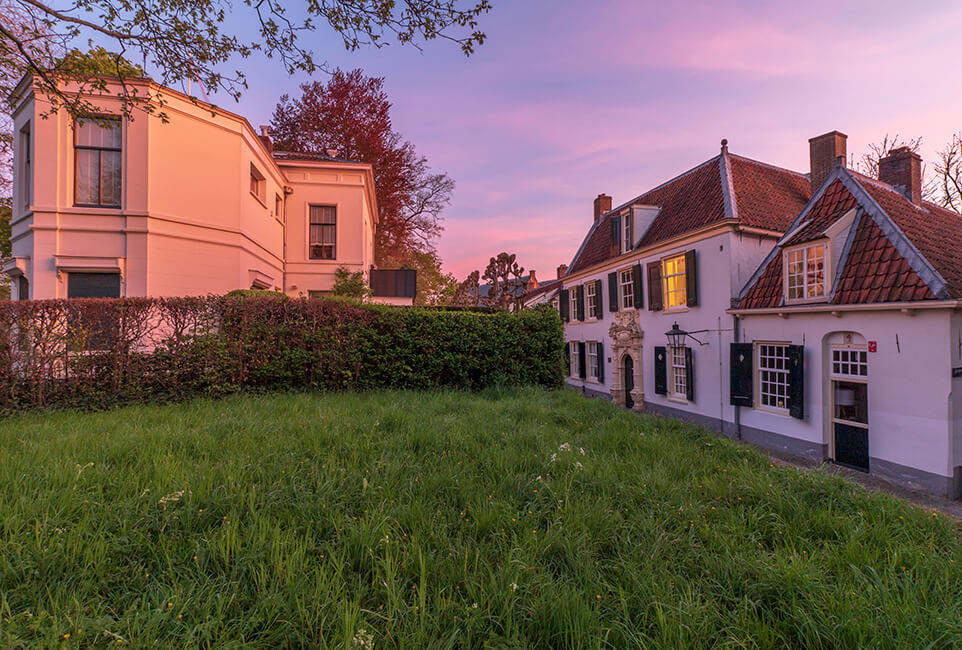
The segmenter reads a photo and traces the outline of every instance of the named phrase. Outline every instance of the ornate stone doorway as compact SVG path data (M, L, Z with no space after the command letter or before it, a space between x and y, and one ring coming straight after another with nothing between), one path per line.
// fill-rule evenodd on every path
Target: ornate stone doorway
M638 411L644 411L644 392L642 370L642 343L644 334L639 325L636 310L624 310L615 314L615 320L609 328L613 361L613 375L611 383L611 393L614 403ZM626 373L631 373L630 382L626 377Z

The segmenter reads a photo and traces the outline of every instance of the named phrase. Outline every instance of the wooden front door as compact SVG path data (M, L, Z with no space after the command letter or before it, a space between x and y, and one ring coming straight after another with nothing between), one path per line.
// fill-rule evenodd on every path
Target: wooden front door
M634 379L633 360L631 356L626 354L623 363L623 372L625 395L625 406L629 409L633 408L634 402L631 393L634 387Z

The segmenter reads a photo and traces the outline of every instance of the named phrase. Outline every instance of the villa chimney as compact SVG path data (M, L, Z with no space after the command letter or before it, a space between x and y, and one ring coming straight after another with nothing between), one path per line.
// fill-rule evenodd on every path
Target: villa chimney
M612 206L612 198L606 194L602 193L594 200L594 221L596 221L604 214L610 211Z
M536 277L536 272L533 268L529 273L529 277L526 284L526 289L531 290L536 288L540 285Z
M274 149L272 140L270 136L269 127L261 124L260 128L260 135L258 136L264 145L268 152L272 154Z
M922 185L921 157L907 147L901 147L889 151L887 156L880 159L878 164L879 180L888 184L901 193L914 204L921 205L922 201L921 191Z
M836 131L831 132L809 139L810 149L810 181L812 192L816 190L828 176L839 160L844 167L845 162L847 135Z
M561 280L568 270L568 266L566 264L562 264L557 267L557 280Z

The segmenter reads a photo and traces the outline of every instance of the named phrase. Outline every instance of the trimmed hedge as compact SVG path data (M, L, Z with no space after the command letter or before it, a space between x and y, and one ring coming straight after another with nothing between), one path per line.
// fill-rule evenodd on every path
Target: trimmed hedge
M0 413L45 407L103 408L133 401L182 399L195 395L216 395L250 389L360 390L378 388L456 388L476 390L493 385L561 386L564 372L562 325L556 311L547 307L517 313L456 311L363 304L337 299L290 299L285 296L232 295L222 297L93 299L8 302L0 304Z

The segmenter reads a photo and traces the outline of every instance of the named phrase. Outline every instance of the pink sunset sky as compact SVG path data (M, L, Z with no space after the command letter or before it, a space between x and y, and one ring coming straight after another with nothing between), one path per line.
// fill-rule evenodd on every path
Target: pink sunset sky
M396 130L416 145L435 170L447 172L458 184L444 219L445 231L437 245L446 269L460 279L502 250L517 253L520 264L550 279L559 264L570 262L590 224L593 197L605 191L617 205L717 154L720 138L728 138L732 152L801 171L808 171L808 138L836 128L849 135L848 152L857 156L887 133L923 137L922 157L928 161L962 126L962 84L957 83L962 52L962 4L953 1L765 2L515 1L493 0L494 9L481 22L489 40L468 59L452 43L428 42L421 52L407 46L346 52L332 33L321 28L310 40L318 58L345 69L360 67L369 75L385 76ZM287 78L275 61L244 61L250 88L237 106L227 98L211 98L257 124L267 124L279 94L296 92L306 77Z

